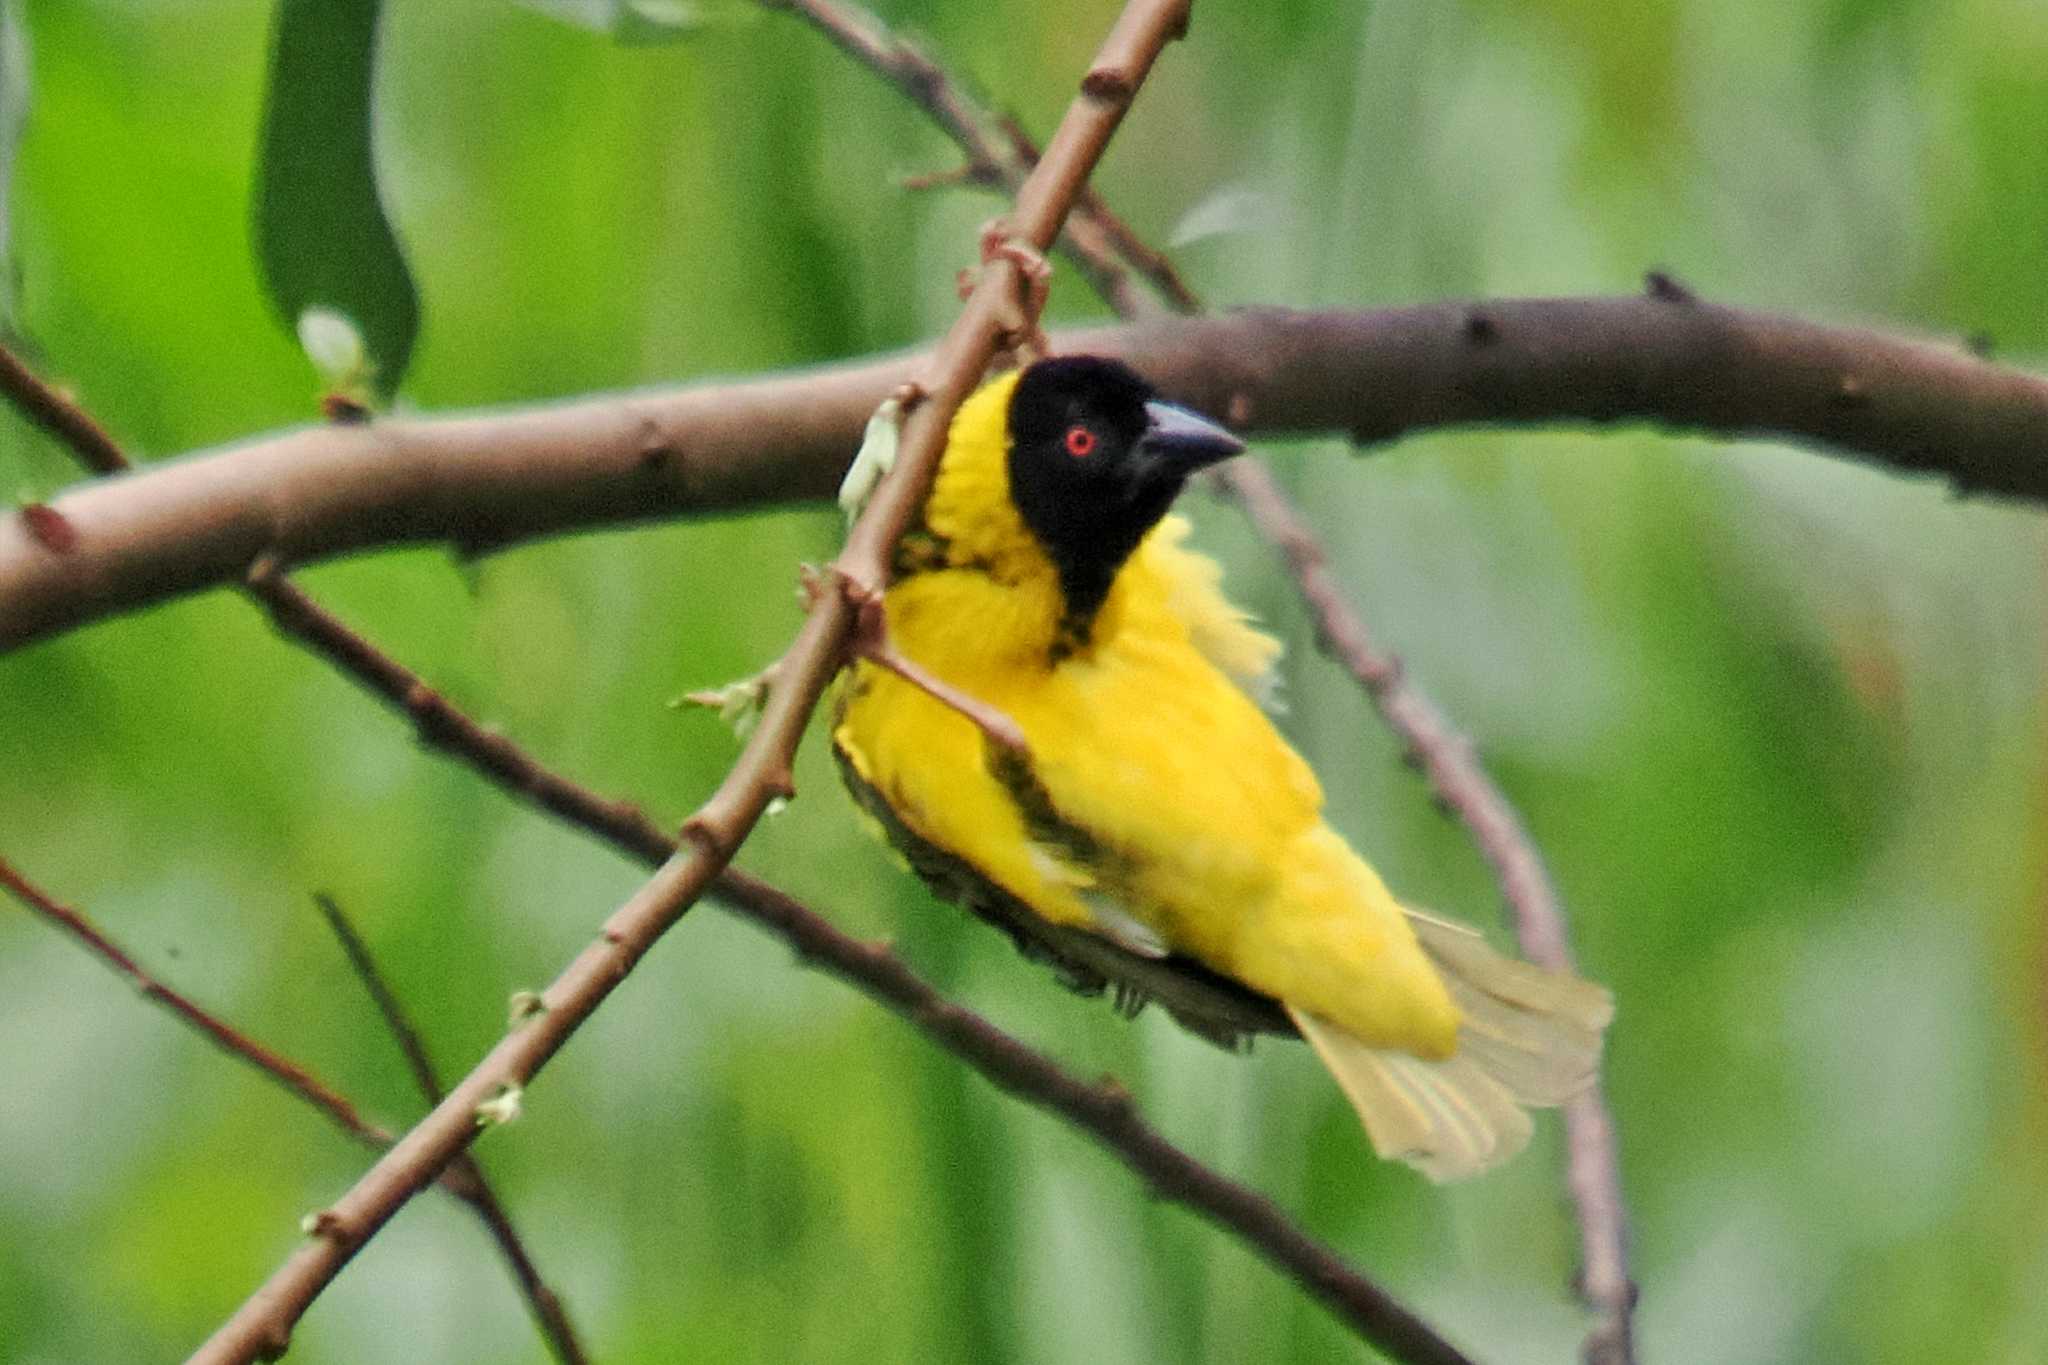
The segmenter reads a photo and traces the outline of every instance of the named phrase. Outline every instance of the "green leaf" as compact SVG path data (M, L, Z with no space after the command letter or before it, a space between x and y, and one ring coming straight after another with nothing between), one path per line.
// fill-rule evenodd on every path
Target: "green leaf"
M280 0L275 25L255 203L255 239L265 285L280 319L289 331L309 309L331 310L354 322L366 346L377 393L388 398L403 374L418 331L419 309L414 282L378 194L372 144L372 90L380 0Z

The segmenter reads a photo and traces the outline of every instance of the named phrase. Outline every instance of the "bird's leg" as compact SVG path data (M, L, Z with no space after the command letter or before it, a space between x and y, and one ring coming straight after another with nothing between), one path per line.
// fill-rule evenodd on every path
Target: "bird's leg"
M830 572L855 610L855 624L851 648L853 656L887 670L975 724L987 742L1019 760L1029 763L1029 745L1022 731L1006 713L940 679L896 650L890 642L883 595L872 586L858 581L836 565ZM805 578L806 590L813 593L823 589L822 576L813 570Z

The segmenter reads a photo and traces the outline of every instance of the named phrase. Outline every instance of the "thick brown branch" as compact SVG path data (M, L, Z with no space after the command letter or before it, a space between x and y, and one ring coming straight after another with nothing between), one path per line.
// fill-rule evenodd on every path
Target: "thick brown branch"
M1372 443L1417 430L1477 423L1647 423L1726 436L1764 436L1810 443L1900 471L1945 475L1958 489L2048 500L2048 382L1946 347L1712 305L1641 296L1445 304L1366 312L1259 311L1054 334L1055 349L1122 355L1175 399L1236 419L1250 435L1344 433ZM723 512L830 497L873 407L928 361L909 356L771 378L493 414L315 428L171 461L64 493L50 504L78 533L70 553L53 553L18 516L0 513L0 650L193 590L235 582L265 553L289 564L404 544L440 542L468 551L576 529L668 516Z
M195 1355L194 1361L242 1361L283 1351L292 1327L316 1295L404 1203L473 1142L482 1114L528 1082L722 870L776 792L787 788L790 761L816 701L845 656L854 612L845 593L819 594L785 659L757 730L725 782L685 825L685 850L670 858L542 995L539 1006L342 1198L320 1216L314 1237L285 1263ZM853 528L837 566L857 582L882 583L891 549L920 506L954 410L978 381L1019 311L1020 273L1012 258L999 256L984 266L980 282L920 383L926 397L905 422L897 463ZM1128 104L1086 92L1072 104L1037 171L1021 192L1010 221L1013 239L1040 251L1047 247ZM1167 41L1185 26L1187 0L1131 0L1090 70L1090 84L1113 72L1125 90L1136 90Z

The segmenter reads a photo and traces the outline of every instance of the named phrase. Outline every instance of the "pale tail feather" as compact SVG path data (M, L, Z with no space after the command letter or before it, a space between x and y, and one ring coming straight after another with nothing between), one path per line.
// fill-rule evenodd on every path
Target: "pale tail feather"
M1432 1062L1402 1051L1372 1048L1320 1017L1290 1008L1289 1013L1358 1113L1380 1156L1403 1160L1437 1182L1465 1179L1505 1161L1528 1143L1532 1124L1523 1108L1560 1105L1590 1084L1597 1071L1603 1030L1612 1016L1612 999L1603 988L1568 975L1550 972L1494 952L1473 930L1410 911L1419 942L1443 976L1463 1017L1455 1055Z

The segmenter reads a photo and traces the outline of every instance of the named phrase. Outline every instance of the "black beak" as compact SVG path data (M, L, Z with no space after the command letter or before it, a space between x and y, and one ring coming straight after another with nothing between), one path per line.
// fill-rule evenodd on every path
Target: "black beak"
M1191 411L1174 405L1153 401L1146 404L1149 425L1140 443L1142 449L1169 457L1184 470L1193 471L1241 453L1245 448L1243 443L1222 427Z

